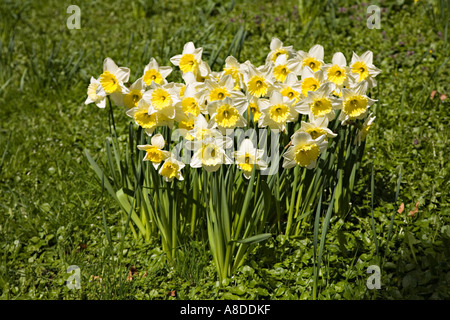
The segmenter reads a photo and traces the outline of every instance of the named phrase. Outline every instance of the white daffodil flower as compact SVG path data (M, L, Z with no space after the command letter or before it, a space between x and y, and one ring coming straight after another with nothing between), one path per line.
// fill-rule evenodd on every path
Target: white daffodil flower
M347 65L345 56L340 52L336 52L333 56L331 64L326 64L322 70L325 77L327 81L332 82L336 87L339 90L344 87L350 87L354 80L351 70Z
M243 172L245 178L248 179L251 177L254 166L258 170L265 170L269 165L264 161L262 159L265 150L256 149L250 139L244 139L241 144L238 150L234 152L235 162L238 166Z
M327 117L331 122L335 117L335 110L341 107L340 101L331 95L334 89L334 85L328 81L317 90L309 92L306 98L305 98L295 106L295 110L300 113L307 115L311 118L318 118Z
M249 119L253 120L254 123L258 123L262 113L260 109L259 102L260 98L257 98L253 96L249 95L247 96L248 102L248 113Z
M158 133L151 138L151 145L137 145L138 149L146 152L146 156L142 159L145 161L151 161L155 169L158 169L159 165L163 161L171 155L169 151L162 150L165 146L165 141L162 135Z
M325 141L329 138L333 138L337 136L337 134L333 133L328 127L329 121L327 117L320 118L316 118L312 117L309 122L301 121L301 127L296 132L304 132L309 133L312 138L312 139L316 139L322 135L326 136Z
M273 86L273 82L271 74L271 69L266 67L263 71L254 67L250 62L246 62L248 70L244 74L244 81L247 94L249 94L258 98L266 96L269 92L272 86Z
M359 147L364 140L365 140L370 129L373 125L373 123L376 117L372 117L372 112L367 118L360 129L359 129L357 137L357 143Z
M125 88L123 92L123 104L129 109L136 107L141 99L145 91L145 84L142 78L140 78L134 82L129 88Z
M87 99L85 100L85 104L95 103L97 107L101 108L105 108L106 104L106 97L107 95L103 88L98 80L93 77L91 77L89 87L88 85L87 94Z
M318 90L326 81L322 70L319 70L315 72L308 66L303 69L300 87L301 85L301 93L306 97L308 94L308 92L312 92Z
M184 180L184 178L181 173L181 170L185 167L184 163L178 160L177 161L176 155L172 154L164 161L164 162L159 171L159 174L164 177L165 182L170 182L174 180L174 178L178 179L179 181Z
M187 85L186 86L183 95L180 102L178 104L183 112L187 115L192 115L196 117L201 113L206 113L206 105L203 100L205 94L205 90L200 90L200 91L196 89L196 84L192 83Z
M201 59L203 50L203 48L195 48L193 42L189 42L184 45L182 54L177 55L171 58L170 59L171 63L180 68L183 73L191 72L196 76L199 71L199 67L202 61Z
M237 127L242 127L246 125L246 121L243 116L243 115L247 108L247 104L236 104L233 99L227 97L223 100L216 100L208 104L208 112L211 117L210 122L213 128L217 127L223 134L227 131L225 130L233 129Z
M146 65L144 69L144 73L142 78L145 85L149 87L153 81L157 84L162 85L163 85L167 83L166 77L172 72L172 67L168 66L160 66L154 58L151 58L150 62Z
M298 58L300 65L300 73L303 79L303 73L308 66L314 73L320 70L324 64L324 50L322 46L317 44L315 45L307 52L301 50L297 52Z
M325 139L325 135L322 135L315 139L312 139L308 133L304 132L297 132L292 137L291 145L288 149L283 155L284 160L282 165L285 169L289 169L297 165L311 169L315 167L318 159L320 155L327 147L328 143Z
M276 129L284 131L287 122L291 122L296 120L298 116L298 112L294 109L293 105L293 101L288 99L287 97L283 97L279 92L273 91L269 100L265 99L260 99L259 104L262 115L259 121L259 126L264 127L269 126L270 129Z
M162 85L157 84L154 82L151 83L150 90L145 92L142 97L141 102L149 107L149 114L157 113L166 117L169 119L174 119L176 114L175 109L175 105L180 101L178 95L176 87L170 84Z
M118 67L114 61L110 58L105 58L103 65L103 72L100 76L99 80L104 90L108 95L116 93L120 93L125 89L124 83L128 83L130 73L130 69L123 67Z
M289 74L292 73L296 75L298 75L299 74L298 69L299 63L293 59L287 59L287 55L284 54L279 56L275 62L272 70L272 74L275 79L279 82L283 83L286 79Z
M367 81L368 85L368 88L372 88L376 86L376 82L375 77L382 71L373 65L373 53L370 51L366 51L363 55L359 56L353 52L352 60L350 64L351 72L355 74L357 82Z
M347 124L349 120L350 121L357 119L363 119L366 115L368 111L370 106L374 104L377 100L372 99L367 96L366 93L369 85L367 81L362 81L357 83L355 87L351 88L344 88L340 91L342 91L341 105L342 111L339 118L343 125Z
M230 148L232 144L232 140L222 139L207 138L201 141L196 141L192 142L194 153L190 162L190 166L194 168L198 168L203 167L206 171L210 172L214 172L218 170L222 164L232 164L233 162L231 158L226 154L225 149Z
M276 91L281 92L282 96L286 97L290 100L293 100L293 104L297 104L302 98L301 87L301 83L293 72L292 72L287 75L287 76L284 82L282 83L275 83L272 91Z
M232 56L228 56L225 61L225 65L222 72L220 74L219 79L229 74L232 78L235 86L234 86L233 90L241 90L243 87L243 78L244 68L242 64L240 64L236 58Z
M275 62L280 55L286 55L288 59L294 57L296 53L292 46L283 46L283 42L282 42L277 38L272 38L272 40L270 44L270 51L267 56L266 60L266 64L268 62L275 63Z

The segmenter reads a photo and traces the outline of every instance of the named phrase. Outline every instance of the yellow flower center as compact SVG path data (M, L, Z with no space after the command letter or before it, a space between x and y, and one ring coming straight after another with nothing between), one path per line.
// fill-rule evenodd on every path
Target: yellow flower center
M183 73L190 72L196 73L198 66L197 60L196 62L195 57L193 54L184 54L181 58L179 64L179 66Z
M232 79L233 79L235 86L233 89L234 90L240 90L240 74L238 69L234 67L229 67L231 68L224 68L224 75L231 75Z
M169 179L175 178L179 169L179 168L178 164L174 163L175 162L166 161L163 165L160 172L161 175Z
M202 153L201 151L202 157L202 163L203 165L212 166L216 165L222 162L221 158L221 154L216 145L212 144L204 144L202 147Z
M160 73L155 69L150 69L146 71L143 77L143 80L147 86L150 86L152 81L160 85L163 83L163 79Z
M248 85L248 92L252 95L256 97L261 97L266 95L268 91L268 86L266 82L265 81L264 77L259 76L255 75L249 80Z
M276 50L272 53L272 55L271 59L273 63L275 63L277 58L281 55L284 54L288 55L288 54L287 50L281 48Z
M334 65L328 69L327 74L327 79L332 82L339 86L343 84L347 77L346 78L346 74L345 69L344 69L337 65Z
M157 88L152 92L151 99L152 104L155 109L160 111L172 105L172 99L169 93L165 90L161 88Z
M254 160L254 155L247 153L245 153L244 158L244 162L238 163L238 165L243 171L248 172L252 172L255 161Z
M343 111L351 118L349 119L354 119L360 116L366 112L368 105L368 100L366 97L359 95L355 95L348 97L344 102Z
M301 90L304 96L307 96L308 91L316 91L320 86L320 85L319 81L315 78L314 78L310 77L312 78L307 78L302 81L301 86Z
M312 139L316 139L321 136L324 135L326 135L326 131L323 129L319 127L313 127L315 128L310 128L306 130L305 131L311 135Z
M248 108L251 112L253 116L253 121L256 122L257 122L262 114L257 104L255 103L249 103L249 107Z
M187 85L183 85L180 89L180 94L179 92L180 97L184 97L186 86Z
M146 151L146 155L144 159L144 160L148 160L154 163L160 163L165 158L163 152L160 150L155 146L150 146Z
M192 118L178 123L178 128L180 129L184 129L188 131L190 131L194 129L195 120L196 119ZM187 133L185 137L188 140L193 140L194 138L191 134Z
M286 65L277 65L273 70L274 77L275 77L277 81L282 82L284 82L287 76L291 71L288 69Z
M143 109L142 110L138 110L134 115L135 120L138 125L145 129L149 129L155 127L157 124L157 118L156 114L149 115L147 110Z
M310 106L311 111L315 117L322 117L332 112L332 106L331 101L327 98L322 97L314 99L314 100Z
M182 105L182 109L183 111L186 115L191 114L195 116L198 116L200 112L200 108L199 107L196 99L192 97L187 97L183 99L181 105Z
M237 109L227 104L220 106L217 110L216 119L216 123L220 126L224 128L231 128L235 127L239 119L239 113Z
M367 66L364 62L358 61L359 62L355 62L352 66L352 72L354 73L358 73L359 75L359 81L365 80L369 75L368 67Z
M138 103L142 97L142 92L139 90L131 90L129 93L124 96L124 100L125 106L129 109L136 107Z
M281 94L291 100L294 99L294 103L297 103L300 99L300 93L294 90L290 87L284 87L280 92Z
M209 95L209 100L212 101L222 100L230 96L230 95L225 87L220 87L222 88L216 88L212 90L211 91Z
M299 166L305 167L309 165L310 163L318 158L320 153L320 149L318 145L314 143L313 144L305 145L299 147L295 153L294 159Z
M290 114L290 110L286 104L278 104L273 106L272 106L269 111L270 120L271 119L277 123L281 124L286 122Z
M322 63L316 59L312 57L307 57L309 58L304 59L302 63L303 66L309 66L312 70L314 72L319 71L322 64Z
M117 91L120 91L120 86L116 76L108 71L106 71L101 74L100 79L100 83L107 94L110 94Z

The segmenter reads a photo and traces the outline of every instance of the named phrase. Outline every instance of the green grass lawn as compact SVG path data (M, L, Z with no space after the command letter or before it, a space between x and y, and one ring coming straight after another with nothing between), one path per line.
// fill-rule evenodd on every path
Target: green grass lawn
M242 62L250 59L256 66L264 63L273 36L298 50L308 50L315 44L324 45L326 61L331 61L332 53L340 51L350 60L353 52L373 51L375 65L382 70L375 89L377 102L374 106L375 124L369 134L360 173L361 177L351 200L352 206L349 215L332 217L326 240L319 283L318 299L449 299L450 274L449 139L449 62L448 25L450 9L445 1L375 1L381 9L381 29L369 29L366 24L368 3L329 0L308 17L298 12L299 2L280 0L271 2L198 0L194 1L140 1L112 4L108 1L79 1L82 28L69 30L66 25L68 1L13 1L5 0L0 3L0 256L0 299L312 299L313 260L312 229L306 227L302 237L291 239L278 235L256 246L243 266L225 287L218 286L211 254L206 243L193 240L180 246L177 259L169 264L158 244L135 240L130 231L123 235L126 222L117 203L105 192L85 156L84 148L99 161L106 161L105 140L109 135L108 110L84 104L90 77L101 74L103 59L110 56L118 65L131 67L131 82L138 78L152 56L162 65L170 65L170 57L180 53L188 40L203 48L203 57L215 71L222 67L227 56L232 54ZM368 267L383 262L380 290L369 290L366 285ZM78 265L81 272L81 290L70 290L66 285L69 265ZM122 112L115 112L115 119L119 140L126 142L130 119ZM377 239L375 244L372 227L371 179L374 170L373 218ZM181 81L181 73L177 70L170 75L171 81ZM417 212L410 215L418 201ZM405 210L398 214L402 202ZM133 280L126 281L131 271ZM312 18L305 24L302 18Z

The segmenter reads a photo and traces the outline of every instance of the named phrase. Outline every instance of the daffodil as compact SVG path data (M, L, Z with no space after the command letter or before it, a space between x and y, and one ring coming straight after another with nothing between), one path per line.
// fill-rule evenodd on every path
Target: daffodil
M294 73L289 73L283 83L275 83L273 91L274 90L280 92L283 96L288 98L289 100L293 100L294 104L298 103L302 98L301 88L301 84L297 77Z
M254 67L250 62L247 62L247 66L248 70L244 74L244 81L247 93L253 96L258 98L266 96L269 92L273 85L273 82L270 69L266 68L259 69Z
M259 121L259 127L265 127L267 126L271 129L285 130L286 124L287 122L291 122L296 120L298 116L298 112L294 109L293 105L293 101L288 99L287 97L283 97L279 92L274 91L271 96L269 100L265 99L260 99L259 102L260 108L262 115Z
M376 100L369 98L366 94L368 87L367 81L360 82L352 88L343 88L342 91L341 105L342 111L339 117L339 119L344 125L349 121L357 119L361 119L365 117L367 113L369 108Z
M239 90L243 88L243 72L241 64L238 62L236 58L232 56L228 56L225 61L225 65L223 69L223 71L220 75L220 78L224 76L229 75L232 77L234 84L234 90Z
M145 92L142 97L140 103L148 106L149 110L149 114L157 113L166 117L169 119L174 119L176 114L175 107L180 101L177 92L177 87L171 84L161 85L151 82L150 90Z
M366 51L363 55L359 56L353 52L352 60L350 64L351 72L354 73L358 82L367 81L369 88L376 87L376 82L375 77L382 71L373 65L373 53L370 51Z
M253 121L254 123L258 123L259 120L262 114L262 113L259 106L259 102L260 98L257 98L253 96L248 96L248 102L249 100L248 107L248 111L249 115Z
M174 119L170 119L166 116L162 114L156 113L149 114L149 108L147 104L141 99L136 107L129 109L126 113L129 117L133 118L136 124L143 128L148 135L152 135L152 134L157 127L166 126L172 128L174 123Z
M151 137L151 144L147 145L137 145L138 149L146 152L146 156L142 159L145 161L151 161L155 169L158 169L160 163L170 156L170 151L161 150L165 147L165 140L161 134L157 134Z
M354 80L352 75L351 70L346 64L346 57L340 52L336 52L333 56L331 64L326 64L323 68L323 73L326 78L326 80L335 84L336 88L340 89L344 87L349 87Z
M204 98L204 94L205 90L198 91L195 84L187 84L182 98L179 103L183 112L187 115L192 115L196 117L201 113L206 113L206 105L203 100Z
M211 117L210 121L213 125L213 127L217 127L223 134L227 130L233 129L237 127L242 127L246 125L246 121L243 116L243 114L246 110L247 106L244 104L235 104L232 98L227 97L223 100L217 100L208 104L208 112Z
M201 63L201 59L203 50L202 48L195 48L193 42L189 42L184 45L182 54L174 56L175 57L170 58L171 63L180 68L183 73L191 72L196 76L199 71L199 67Z
M195 118L194 127L189 133L192 136L197 140L200 141L210 138L218 139L222 137L222 135L220 131L214 128L214 123L212 122L208 122L204 116L204 115L200 114Z
M198 168L203 167L206 171L211 172L217 171L222 164L232 164L233 162L231 158L226 154L225 149L230 147L230 140L226 140L218 138L207 138L201 141L196 141L192 142L194 153L191 159L190 166L194 168Z
M308 67L314 72L320 71L324 63L324 50L322 46L317 44L315 45L307 52L301 50L297 52L298 58L300 65L300 73L303 79L303 71Z
M130 87L131 88L126 88L123 93L124 93L123 99L124 103L125 106L129 109L136 107L141 99L145 90L145 86L144 82L142 78L140 78L134 82Z
M142 78L146 86L150 86L153 81L157 84L162 85L167 83L166 77L172 72L172 67L168 66L160 66L154 58L151 58L150 62L146 65L144 69L144 73Z
M302 76L301 84L300 85L302 94L307 97L308 93L308 92L312 92L318 90L322 84L326 82L324 78L323 71L319 70L315 72L314 72L311 68L307 67L303 69Z
M191 134L191 133L195 126L195 122L196 118L194 115L190 114L184 114L184 116L179 118L178 123L178 128L176 132L172 132L172 136L174 139L178 139L180 135L181 136L185 139L189 141L195 140L194 139L194 138Z
M321 136L321 135L325 135L325 141L329 138L333 138L337 136L337 134L333 133L328 127L329 121L327 117L320 118L316 118L312 117L309 122L301 121L301 127L295 132L305 132L309 134L313 138L311 139L315 139Z
M252 141L249 139L244 139L241 144L238 150L234 152L235 163L238 165L239 169L243 170L244 177L248 179L251 177L254 166L258 170L265 170L269 165L264 161L262 159L265 150L257 149L255 148Z
M292 46L283 46L283 42L282 42L277 38L273 38L270 44L270 51L267 56L266 61L267 62L275 63L275 62L280 55L286 55L289 59L289 57L293 57L295 55L295 51L294 51Z
M184 178L181 173L181 170L185 167L184 163L178 160L174 154L171 154L164 162L159 171L159 174L164 177L165 182L170 182L174 180L175 178L179 180L184 180Z
M358 146L365 140L370 129L373 125L373 123L376 117L372 117L372 112L366 119L361 127L358 132L357 138L357 142Z
M283 155L284 160L283 162L283 166L285 169L289 169L297 165L311 169L315 167L318 159L320 155L327 147L328 143L325 139L325 135L322 135L313 140L309 133L303 132L297 132L292 136L291 145L288 149Z
M99 81L104 90L108 95L116 93L121 93L125 87L124 88L124 83L128 82L129 78L130 72L129 68L122 67L118 67L114 61L110 58L105 58L103 65L103 72L100 76Z
M91 103L95 103L97 107L101 108L105 108L106 104L106 97L107 95L103 88L98 80L93 77L91 77L89 87L88 85L87 94L88 96L85 102L86 105Z
M284 83L288 75L292 73L296 75L298 75L298 69L299 63L293 59L287 59L287 55L284 54L279 56L275 62L272 71L273 77L279 82Z
M311 118L321 118L325 117L332 121L335 117L335 110L341 107L340 101L331 95L331 94L334 89L334 84L327 82L317 90L312 92L309 92L306 98L304 99L295 106L296 111L302 114L308 115Z

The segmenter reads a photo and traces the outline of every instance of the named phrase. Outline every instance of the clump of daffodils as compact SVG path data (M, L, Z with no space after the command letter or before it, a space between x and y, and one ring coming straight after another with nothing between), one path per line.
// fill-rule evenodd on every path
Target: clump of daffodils
M357 145L364 140L375 118L370 114L370 107L376 102L368 96L368 91L376 85L375 78L381 71L373 65L373 53L368 51L359 56L354 52L349 64L342 52L334 53L330 62L324 61L324 48L320 45L315 45L307 51L297 51L274 38L270 44L270 50L263 65L257 66L248 61L241 63L234 57L228 56L221 71L212 71L208 63L202 60L203 48L198 48L191 42L186 43L180 55L173 56L169 61L182 71L182 83L167 81L173 70L171 66L160 66L153 57L146 66L140 77L132 83L129 82L130 70L116 65L112 59L106 58L103 65L103 72L97 79L92 76L87 92L86 104L94 103L100 108L105 108L108 99L118 106L123 106L127 115L151 137L151 144L138 146L145 154L144 161L150 161L166 181L183 178L181 171L187 165L193 168L203 168L209 172L217 171L222 165L236 165L247 180L254 170L265 170L269 165L267 152L251 136L240 140L240 145L234 146L233 134L236 130L265 129L290 136L290 144L280 146L280 151L284 150L282 166L286 169L298 166L310 169L315 167L321 154L336 135L328 126L332 121L340 121L342 125L355 125L358 129ZM183 163L179 154L167 150L170 145L160 133L162 127L167 127L186 141L186 148L181 152L190 153L188 163ZM291 122L296 130L289 133L288 126Z

